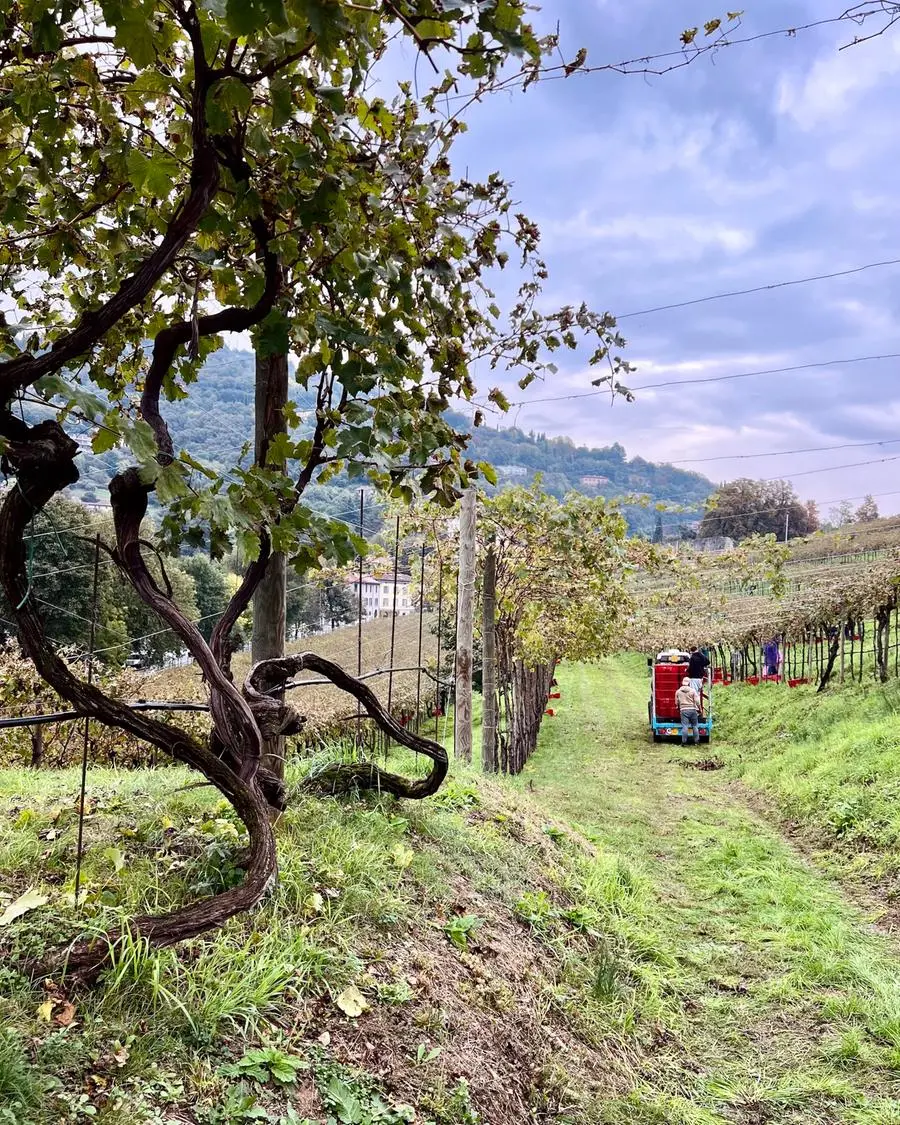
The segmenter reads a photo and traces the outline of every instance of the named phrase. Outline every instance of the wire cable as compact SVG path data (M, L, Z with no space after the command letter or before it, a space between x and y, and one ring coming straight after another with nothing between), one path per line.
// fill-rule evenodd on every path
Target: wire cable
M900 264L900 258L896 258L868 263L856 267L800 278L782 281L744 289L723 292L701 297L614 315L616 321L678 309L731 298L755 294L768 291L857 274L866 271Z
M722 455L707 457L680 459L664 462L671 465L692 464L734 460L753 459L847 449L852 448L860 448L900 443L899 438L867 442L845 443L827 446L811 447L757 453Z
M756 376L789 373L825 367L896 359L900 359L900 352L880 354L818 361L769 369L761 369L733 374L665 381L628 387L632 391L641 391L655 389L732 381ZM520 401L510 403L510 407L523 407L541 403L569 401L610 394L609 388L586 392L582 392L570 395L559 395Z

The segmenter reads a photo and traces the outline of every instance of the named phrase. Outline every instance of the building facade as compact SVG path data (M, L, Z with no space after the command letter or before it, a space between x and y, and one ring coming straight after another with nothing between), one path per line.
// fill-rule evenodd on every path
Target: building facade
M409 615L413 609L413 596L410 574L402 574L397 575L396 600L393 575L362 575L362 615L364 620L370 620L380 617ZM348 585L353 591L355 599L359 598L360 582L359 576L355 576L348 581Z

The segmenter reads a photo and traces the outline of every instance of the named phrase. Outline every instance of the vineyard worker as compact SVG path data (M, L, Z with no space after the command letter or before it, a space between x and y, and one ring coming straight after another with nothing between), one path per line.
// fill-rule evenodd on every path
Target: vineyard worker
M686 746L689 732L693 730L693 740L695 744L699 743L699 720L700 696L694 688L690 677L684 677L681 686L676 693L675 700L680 712L681 720L681 745Z
M691 686L697 694L698 700L702 699L702 690L707 671L710 665L710 661L703 651L694 646L691 651L688 670Z

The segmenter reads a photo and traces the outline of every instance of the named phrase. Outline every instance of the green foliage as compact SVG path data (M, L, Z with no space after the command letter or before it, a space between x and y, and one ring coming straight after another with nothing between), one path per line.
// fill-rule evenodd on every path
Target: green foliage
M300 1075L309 1069L309 1064L304 1060L288 1054L274 1047L266 1047L248 1051L239 1059L220 1068L220 1073L225 1077L249 1079L261 1084L272 1081L281 1085L290 1085L296 1083Z
M754 535L773 535L784 540L786 530L788 537L802 537L814 532L820 527L815 503L802 503L789 483L783 480L769 481L755 481L745 477L724 485L710 497L698 533L701 537L727 536L738 542Z
M202 555L196 554L182 560L179 567L194 581L194 595L200 633L208 640L219 617L230 596L224 567Z
M454 945L462 951L467 951L469 940L484 923L483 919L474 915L455 915L444 925L444 931Z
M610 386L629 369L617 355L624 343L612 318L581 307L538 312L546 267L538 255L539 230L514 208L508 184L496 173L479 184L454 176L450 152L465 126L442 112L442 97L460 80L474 83L480 99L509 77L504 66L514 59L531 82L557 44L555 35L538 41L522 0L449 7L422 0L400 9L295 0L215 3L176 9L154 0L131 6L116 0L103 7L113 44L83 35L96 14L90 4L19 10L8 23L2 73L8 108L0 121L4 151L14 154L0 171L3 219L10 232L3 262L18 323L40 325L20 334L26 362L40 351L49 356L38 388L75 434L88 434L102 473L87 475L93 492L125 463L134 462L154 488L169 545L206 538L215 556L238 544L249 561L266 530L299 572L354 555L347 527L302 497L310 483L325 485L346 471L407 502L417 490L447 505L478 471L445 411L453 398L472 399L471 357L516 374L522 386L555 370L551 355L589 344L588 364L604 364ZM248 430L220 411L196 411L203 398L201 370L233 326L250 331L260 356L289 352L296 357L286 431L264 468L238 451ZM449 66L419 98L404 81L389 102L369 95L371 72L398 35L425 52L440 50ZM155 353L177 456L160 460L150 414L135 420L130 396L143 384ZM514 254L522 271L508 310L500 311L490 285ZM65 346L76 321L88 336L76 350L81 368L65 373ZM183 335L164 361L160 333L174 326ZM193 423L179 435L178 404L194 400ZM125 277L135 277L128 300L107 304ZM241 406L250 406L247 385L236 389Z
M415 1120L415 1111L409 1106L392 1106L387 1104L374 1087L372 1080L367 1076L333 1064L323 1063L316 1068L316 1077L320 1096L328 1114L328 1125L402 1125Z
M530 665L560 659L591 659L609 651L631 606L624 581L628 564L625 542L626 524L617 506L600 498L591 499L572 492L561 502L542 491L540 480L530 488L512 488L484 501L480 518L483 551L493 542L497 569L497 644Z

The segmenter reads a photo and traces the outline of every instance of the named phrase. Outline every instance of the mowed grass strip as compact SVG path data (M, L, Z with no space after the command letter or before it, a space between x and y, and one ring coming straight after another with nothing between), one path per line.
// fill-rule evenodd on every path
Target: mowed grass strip
M894 947L870 931L862 914L845 901L836 885L811 867L775 830L741 802L723 771L698 771L679 764L683 752L677 744L652 744L645 728L647 669L638 658L620 658L592 667L563 665L558 673L562 694L555 717L546 721L541 747L520 782L554 816L571 820L596 846L600 857L615 856L631 892L622 900L610 941L621 994L632 998L629 1022L643 1051L639 1074L630 1095L608 1103L605 1120L611 1123L838 1122L886 1125L900 1121L900 976Z

